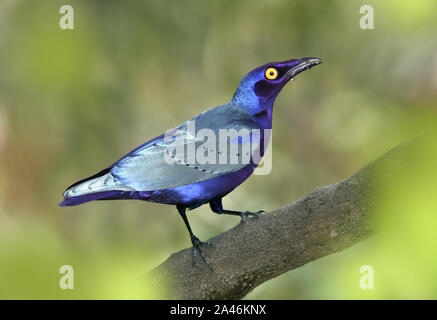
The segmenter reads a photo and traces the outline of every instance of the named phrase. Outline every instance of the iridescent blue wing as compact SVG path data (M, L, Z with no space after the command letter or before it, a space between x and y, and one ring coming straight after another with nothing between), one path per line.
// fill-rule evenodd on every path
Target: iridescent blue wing
M161 136L154 139L144 145L137 148L115 163L111 170L111 174L127 186L142 191L161 190L194 183L210 179L237 171L248 165L251 159L250 154L259 147L259 126L252 118L250 114L232 104L227 104L206 111ZM233 129L238 133L243 134L228 138L228 149L221 149L220 143L223 143L223 130ZM214 133L216 139L214 144L207 138L203 138L202 132ZM184 150L182 157L180 152L175 152L179 150ZM230 147L234 144L237 148ZM211 161L214 156L215 161Z

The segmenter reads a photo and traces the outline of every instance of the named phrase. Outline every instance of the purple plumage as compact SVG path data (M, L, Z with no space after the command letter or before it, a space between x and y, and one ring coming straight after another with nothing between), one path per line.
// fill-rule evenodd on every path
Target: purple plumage
M299 73L321 63L319 58L304 58L266 64L253 70L244 77L230 102L224 105L207 110L192 119L136 148L111 166L92 176L75 183L64 192L64 199L59 205L63 207L74 206L97 200L112 200L135 199L165 204L176 205L189 231L194 251L198 251L207 265L211 267L200 247L201 243L192 232L185 213L186 209L193 209L208 202L214 212L227 214L240 215L244 221L245 217L256 213L226 210L222 208L221 199L248 178L259 163L255 158L255 154L262 157L270 135L264 133L271 128L274 101L283 87ZM236 139L231 139L229 149L222 150L219 139L216 144L209 144L212 135L219 138L222 130L248 132ZM194 149L195 159L194 163L187 160L191 151L185 151L183 159L174 156L170 150L175 146L189 150L191 145ZM212 154L212 161L200 161L198 150ZM207 139L199 139L197 135L206 131L210 134ZM250 149L249 161L244 161L246 146ZM181 137L183 142L178 145L174 141ZM169 154L174 161L168 161ZM223 156L229 157L223 163ZM234 156L236 161L228 161ZM192 123L195 129L190 132ZM260 140L254 139L254 136L259 136ZM232 143L237 148L232 150ZM170 134L171 139L167 139Z

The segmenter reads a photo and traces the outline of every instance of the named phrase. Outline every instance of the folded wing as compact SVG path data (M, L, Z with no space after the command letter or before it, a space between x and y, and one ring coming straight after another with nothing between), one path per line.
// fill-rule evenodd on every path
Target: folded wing
M232 104L227 104L206 111L154 140L136 149L115 163L111 169L111 175L128 187L142 191L161 190L211 179L240 170L249 164L247 154L243 155L245 150L255 151L259 146L259 139L253 137L254 129L259 131L259 127L250 114ZM229 137L228 146L224 153L219 144L223 143L219 130L225 130L234 129L243 135L236 137ZM209 133L214 133L216 139L214 148L211 141L198 134L201 129L208 129ZM206 152L211 160L211 152L217 161L200 161L195 152ZM182 158L174 152L179 149L185 150ZM238 146L232 149L231 145Z

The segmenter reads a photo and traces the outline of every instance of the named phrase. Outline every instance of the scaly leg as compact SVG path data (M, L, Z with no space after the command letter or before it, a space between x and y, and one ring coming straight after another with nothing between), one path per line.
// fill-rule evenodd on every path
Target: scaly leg
M251 216L259 217L264 211L262 210L256 212L242 211L235 211L223 209L222 202L222 198L217 198L211 201L210 202L210 207L212 211L218 214L222 214L237 215L241 217L241 223L245 223L248 217Z
M213 271L213 269L202 250L201 245L207 244L205 245L213 246L212 243L208 242L202 242L194 235L192 231L186 215L186 207L183 207L178 205L177 207L178 211L182 217L190 235L191 240L193 247L193 268L195 265L196 254L198 251L200 255L209 268Z

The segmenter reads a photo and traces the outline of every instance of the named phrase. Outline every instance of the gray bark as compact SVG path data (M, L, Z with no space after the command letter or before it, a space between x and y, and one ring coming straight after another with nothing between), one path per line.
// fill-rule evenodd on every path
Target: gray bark
M214 247L203 246L204 251L214 269L213 273L198 255L196 266L192 267L192 248L188 248L173 254L163 263L148 273L148 281L159 287L167 284L167 298L174 299L241 299L257 286L264 282L290 270L295 269L324 256L343 250L367 238L374 230L370 213L373 205L372 194L385 180L384 175L389 176L383 168L390 167L399 167L407 144L403 144L388 152L380 158L366 166L351 176L333 185L322 187L310 193L303 198L276 210L263 214L260 218L253 217L229 230L210 239Z

